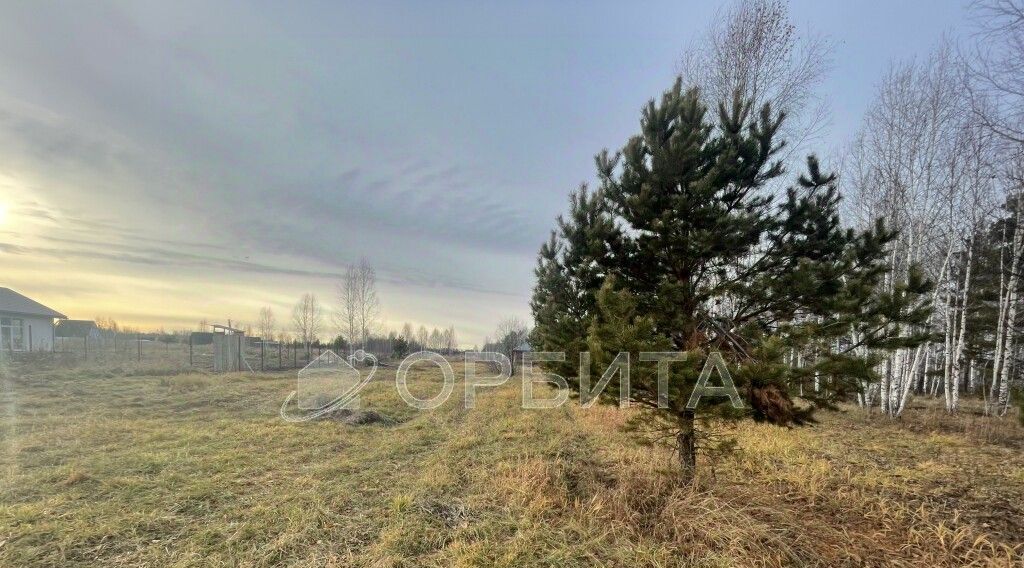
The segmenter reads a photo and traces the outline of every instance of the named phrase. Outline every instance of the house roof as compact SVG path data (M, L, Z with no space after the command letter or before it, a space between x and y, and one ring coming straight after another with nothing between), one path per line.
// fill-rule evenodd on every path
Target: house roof
M77 338L83 338L88 337L91 331L97 329L95 322L90 320L63 320L57 323L54 334L58 337Z
M66 319L66 316L31 299L8 288L0 287L0 313L6 313L31 316L37 316L64 319Z

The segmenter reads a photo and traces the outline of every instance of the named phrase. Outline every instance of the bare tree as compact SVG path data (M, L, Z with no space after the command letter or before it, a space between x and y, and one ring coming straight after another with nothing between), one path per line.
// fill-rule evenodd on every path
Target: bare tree
M968 61L969 78L968 85L974 116L1000 140L1011 164L1006 174L1006 189L1016 203L1014 229L1006 260L1001 269L991 393L1000 415L1008 410L1012 362L1015 351L1018 304L1019 266L1024 249L1024 235L1021 228L1021 211L1024 206L1024 190L1021 148L1024 144L1024 0L976 0L971 5L977 27L976 41Z
M972 9L977 28L976 41L969 60L970 81L968 85L971 91L974 112L984 125L1000 136L1006 142L1019 145L1024 143L1024 0L978 0L972 3Z
M421 325L417 330L416 341L418 343L419 349L429 349L429 333L425 326Z
M375 269L364 256L356 266L357 282L357 320L359 327L361 345L365 348L366 341L379 325L380 321L380 306L376 286L376 276Z
M365 349L367 341L378 325L380 314L379 300L376 289L376 279L375 270L366 258L362 258L359 263L350 265L337 288L337 301L339 308L335 315L335 323L343 337L349 342L350 350L354 350L356 346Z
M259 333L262 340L267 341L273 341L275 334L275 329L276 323L274 314L272 308L267 306L260 309L257 327Z
M348 342L350 354L355 350L356 346L361 340L359 321L359 276L355 266L351 264L347 269L342 281L338 283L336 291L337 295L336 301L338 308L334 315L334 322L340 334Z
M510 317L500 321L495 331L496 341L496 347L498 351L508 357L512 365L513 374L515 371L515 351L526 341L529 334L529 329L523 321L516 317Z
M997 206L998 190L993 180L996 147L989 132L972 117L968 117L967 121L958 133L949 165L954 189L950 200L951 230L960 241L961 252L956 258L957 269L950 280L952 302L948 302L946 365L944 369L944 391L947 411L956 412L958 408L968 324L968 315L972 308L968 304L971 295L977 239L986 229L986 225ZM970 366L968 372L974 372Z
M951 374L949 354L952 349L951 261L964 244L969 224L962 213L963 185L968 164L959 155L969 116L960 64L950 41L945 40L927 59L895 64L883 79L877 96L867 115L861 132L851 149L847 179L852 182L853 213L864 223L882 216L890 227L899 229L899 238L892 247L891 275L905 275L912 265L922 266L936 285L933 302L941 297L947 301L934 314L936 328L944 325L947 331L945 377ZM917 377L926 376L921 365L930 346L923 345L912 350L900 349L880 366L880 401L883 412L891 416L901 415ZM887 282L890 289L898 284L898 278L894 277Z
M442 337L441 333L437 328L433 328L429 336L429 348L434 351L437 351L441 349L442 341Z
M458 343L454 324L452 325L443 332L443 337L445 345L445 350L450 354L454 353L458 347Z
M293 326L297 337L302 343L309 358L311 344L315 341L321 330L322 322L322 310L315 294L305 292L294 307L292 316Z
M1013 161L1005 175L1014 204L1014 227L1012 239L1008 252L1010 257L1004 264L1009 267L1008 273L1000 274L1001 282L999 294L997 334L993 365L992 395L999 415L1005 415L1009 407L1011 372L1013 366L1015 344L1018 325L1017 316L1019 308L1020 264L1024 258L1024 190L1024 151L1018 151L1013 157ZM999 270L1003 273L1003 265Z
M754 108L758 109L769 103L774 111L788 114L778 138L787 140L791 153L799 150L804 143L817 135L826 121L827 109L817 90L831 66L832 46L825 38L807 33L799 34L790 19L786 3L781 0L737 0L720 14L703 36L698 37L685 52L678 68L685 83L699 86L704 101L713 109L723 101L730 101L737 90L745 99L753 100Z

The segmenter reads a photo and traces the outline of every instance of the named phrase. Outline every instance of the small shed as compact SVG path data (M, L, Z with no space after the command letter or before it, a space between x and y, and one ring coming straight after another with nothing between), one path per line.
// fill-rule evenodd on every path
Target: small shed
M58 322L54 330L55 344L59 339L59 348L64 349L70 341L72 345L81 345L85 351L87 357L88 355L90 343L94 345L98 344L102 339L102 334L94 321L88 320L64 320Z
M214 324L210 326L215 330L213 334L214 358L214 372L233 372L243 370L243 365L247 365L244 360L245 334L243 330L223 325Z
M512 366L513 370L518 369L522 365L524 354L532 352L532 348L528 341L524 340L513 349L512 358Z
M190 335L190 345L211 345L214 341L213 339L214 333L210 332L192 332Z
M98 327L94 321L90 320L69 320L58 321L55 330L56 337L63 338L74 338L93 341L97 341L101 339L102 335Z

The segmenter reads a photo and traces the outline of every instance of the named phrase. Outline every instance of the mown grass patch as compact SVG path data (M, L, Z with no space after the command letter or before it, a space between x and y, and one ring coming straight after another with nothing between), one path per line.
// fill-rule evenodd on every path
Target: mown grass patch
M476 409L463 408L461 383L449 401L431 412L411 409L396 394L389 369L361 394L363 406L390 417L393 423L352 425L330 420L292 425L278 418L279 405L296 385L293 374L231 375L24 375L5 381L0 462L0 565L211 566L410 566L543 565L756 566L872 564L1007 565L1021 561L1024 487L1022 452L996 440L988 444L954 428L919 430L853 410L823 414L817 427L789 429L753 424L722 428L739 441L738 451L704 464L694 487L677 486L671 451L637 445L621 428L630 411L610 407L522 410L519 382L479 390ZM409 386L419 397L430 397L440 389L440 372L426 365L413 371Z

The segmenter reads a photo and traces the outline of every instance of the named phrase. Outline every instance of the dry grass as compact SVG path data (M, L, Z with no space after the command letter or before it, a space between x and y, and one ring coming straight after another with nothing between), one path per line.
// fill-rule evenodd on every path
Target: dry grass
M396 425L349 425L333 421L289 425L277 417L278 405L295 385L292 374L187 375L51 370L27 374L22 370L3 384L0 503L0 564L12 566L106 565L255 566L475 566L479 565L762 566L821 565L1007 566L1024 563L1024 453L1011 442L1022 435L1014 421L936 416L929 408L914 409L901 422L868 416L857 410L824 414L818 427L789 430L747 423L732 430L741 450L702 468L704 475L694 487L678 488L669 451L638 446L619 429L628 414L615 408L520 410L518 383L482 390L475 409L463 409L460 387L450 401L434 411L418 412L404 406L388 381L370 383L363 404L388 416ZM421 368L410 381L414 393L425 398L436 391L440 373Z

